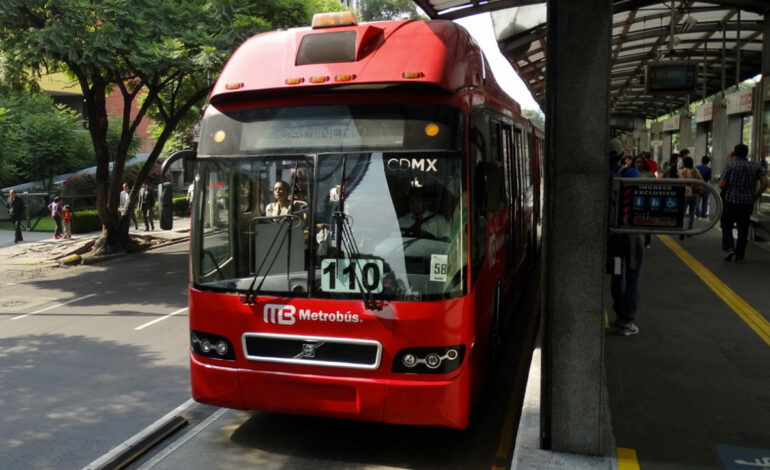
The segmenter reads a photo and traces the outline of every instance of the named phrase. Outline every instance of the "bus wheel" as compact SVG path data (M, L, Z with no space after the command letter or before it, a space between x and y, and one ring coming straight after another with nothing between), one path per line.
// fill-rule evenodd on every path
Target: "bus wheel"
M489 359L490 363L494 362L499 358L502 342L501 332L502 324L501 320L502 310L502 302L501 283L499 279L496 284L493 301L490 328Z

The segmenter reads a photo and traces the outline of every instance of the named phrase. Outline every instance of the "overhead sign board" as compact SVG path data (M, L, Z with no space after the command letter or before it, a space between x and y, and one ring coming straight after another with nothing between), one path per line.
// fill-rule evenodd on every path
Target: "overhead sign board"
M668 95L689 94L695 92L697 88L697 62L691 61L665 61L661 62L652 62L647 65L645 84L647 94L659 94Z

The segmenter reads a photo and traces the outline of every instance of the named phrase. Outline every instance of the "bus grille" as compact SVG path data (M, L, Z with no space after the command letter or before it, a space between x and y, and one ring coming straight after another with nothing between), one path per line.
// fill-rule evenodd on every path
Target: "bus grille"
M373 370L379 368L383 346L377 341L347 338L339 338L258 333L245 333L242 338L243 348L246 360L283 363Z

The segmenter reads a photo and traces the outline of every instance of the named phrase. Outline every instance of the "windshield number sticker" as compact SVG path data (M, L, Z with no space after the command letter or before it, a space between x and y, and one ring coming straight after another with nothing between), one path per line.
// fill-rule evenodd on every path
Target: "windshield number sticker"
M359 293L363 290L372 293L381 293L383 288L382 276L383 268L383 260L375 259L323 259L321 263L321 290L328 292L341 293Z
M430 271L430 281L441 282L447 282L448 259L448 255L431 254Z

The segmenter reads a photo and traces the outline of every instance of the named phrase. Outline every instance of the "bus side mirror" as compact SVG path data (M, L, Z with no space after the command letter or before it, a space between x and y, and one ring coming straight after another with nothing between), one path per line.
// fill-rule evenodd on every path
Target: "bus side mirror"
M160 228L163 230L171 230L173 227L173 204L172 200L173 190L172 183L168 182L165 182L159 185L159 214Z

